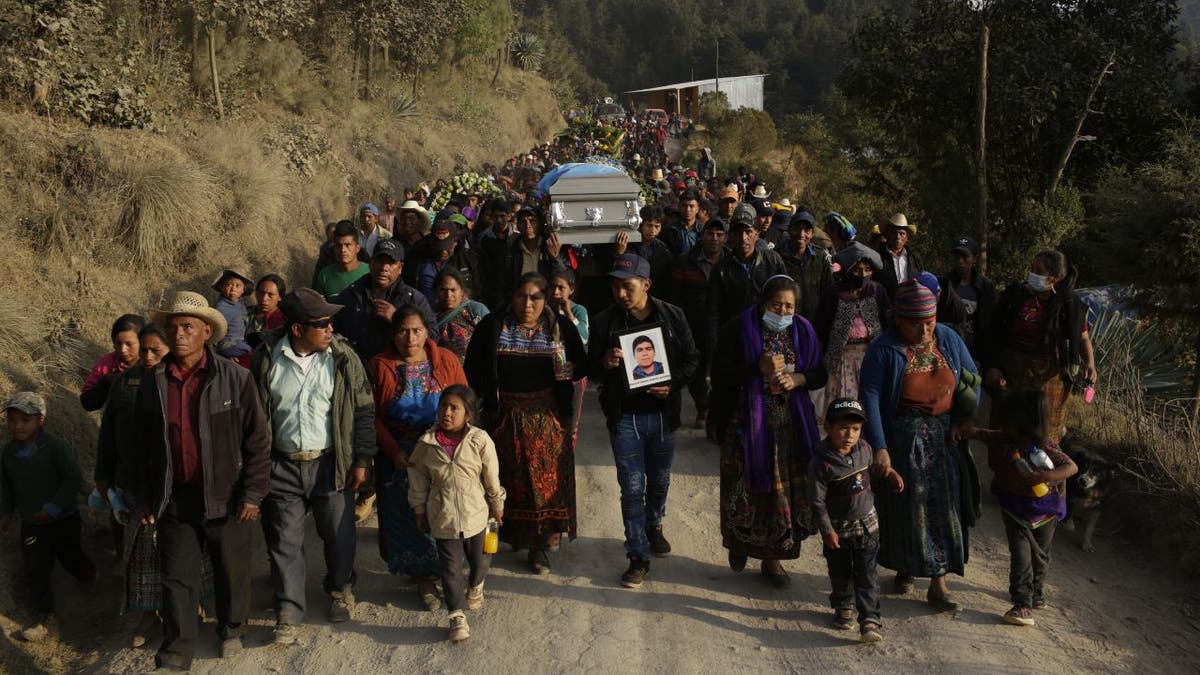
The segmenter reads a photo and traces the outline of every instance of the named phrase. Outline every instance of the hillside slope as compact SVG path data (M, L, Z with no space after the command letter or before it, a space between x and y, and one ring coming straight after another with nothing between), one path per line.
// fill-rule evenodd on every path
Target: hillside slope
M7 276L0 288L0 398L22 389L42 390L49 398L48 428L75 444L86 477L91 475L99 416L83 413L76 396L93 361L110 348L108 332L113 319L125 312L145 313L178 288L214 293L207 287L223 267L235 267L255 278L273 271L295 286L307 282L325 222L352 216L358 203L379 200L385 190L450 176L455 167L499 160L549 138L563 124L547 82L524 72L504 70L493 89L487 81L445 80L422 92L417 116L395 117L386 102L350 102L336 115L302 118L266 105L240 111L238 117L219 124L207 119L175 119L158 133L85 126L11 110L0 111L0 245L8 255ZM79 653L48 646L32 652L38 669L72 669ZM0 613L12 618L6 571L20 569L14 544L0 554ZM0 670L15 672L31 662L0 637ZM113 607L96 621L111 620Z

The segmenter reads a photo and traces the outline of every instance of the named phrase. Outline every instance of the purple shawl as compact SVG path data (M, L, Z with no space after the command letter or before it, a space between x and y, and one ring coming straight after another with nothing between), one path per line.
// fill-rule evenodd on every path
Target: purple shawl
M773 468L766 421L764 417L766 392L761 377L755 377L743 387L744 422L743 435L746 488L753 493L771 492L774 483ZM793 389L790 395L792 417L795 424L798 449L806 465L811 458L813 449L819 441L813 405L806 389ZM810 323L800 315L795 315L790 329L796 357L795 372L802 373L809 371L818 366L820 355L818 340ZM743 312L737 319L740 324L744 358L748 365L754 366L763 353L763 338L760 326L760 308L756 305Z

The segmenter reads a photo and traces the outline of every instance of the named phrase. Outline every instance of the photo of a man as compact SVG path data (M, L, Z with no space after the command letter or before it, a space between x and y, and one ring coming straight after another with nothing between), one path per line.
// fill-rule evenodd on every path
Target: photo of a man
M634 358L636 365L633 370L633 376L634 380L662 375L665 371L662 363L655 360L657 353L653 340L648 335L642 335L635 338L633 342Z

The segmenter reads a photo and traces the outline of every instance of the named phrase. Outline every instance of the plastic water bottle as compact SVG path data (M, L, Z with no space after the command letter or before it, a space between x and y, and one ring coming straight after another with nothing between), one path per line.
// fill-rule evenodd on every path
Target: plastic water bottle
M1025 476L1032 474L1035 470L1028 460L1022 457L1020 452L1013 452L1011 455L1014 467L1020 475ZM1032 485L1031 489L1035 496L1040 498L1048 494L1049 489L1045 482Z
M1054 468L1053 462L1041 447L1033 446L1028 451L1029 460L1030 464L1036 468L1051 470Z

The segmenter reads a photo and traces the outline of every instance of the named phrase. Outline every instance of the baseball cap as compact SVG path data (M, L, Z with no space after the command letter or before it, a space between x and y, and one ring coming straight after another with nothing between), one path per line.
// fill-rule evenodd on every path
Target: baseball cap
M375 204L371 203L367 203L360 208L360 212L368 212L374 215L379 216L379 209Z
M5 406L5 410L15 409L27 414L34 415L46 415L46 405L44 397L35 392L27 391L15 393Z
M757 214L755 208L747 204L743 203L736 207L730 222L730 230L733 231L750 228L754 227Z
M330 303L318 292L310 288L302 287L285 295L280 304L280 309L289 320L297 323L325 317L332 317L342 310L344 306Z
M854 419L858 421L865 421L866 417L864 410L859 401L851 398L839 398L830 403L827 409L826 417L826 421L831 422L844 419Z
M702 229L702 231L710 229L719 229L726 232L728 231L728 224L722 219L718 217L712 217L707 221Z
M952 250L954 252L962 252L977 256L980 254L980 248L978 243L973 238L964 236L955 240Z
M650 276L650 266L649 261L638 255L630 253L626 253L619 256L614 260L613 267L608 276L619 279L640 278L648 279Z
M795 214L790 222L791 225L803 225L809 228L813 228L815 225L815 217L810 211L800 211Z
M751 203L755 211L757 216L762 216L773 215L775 211L773 205L768 198L751 200Z
M719 200L730 199L737 201L739 200L739 193L735 185L727 185L719 191L718 196Z
M377 243L373 253L372 258L383 256L387 257L396 262L403 262L405 259L405 254L403 246L398 242L392 239L384 239Z

